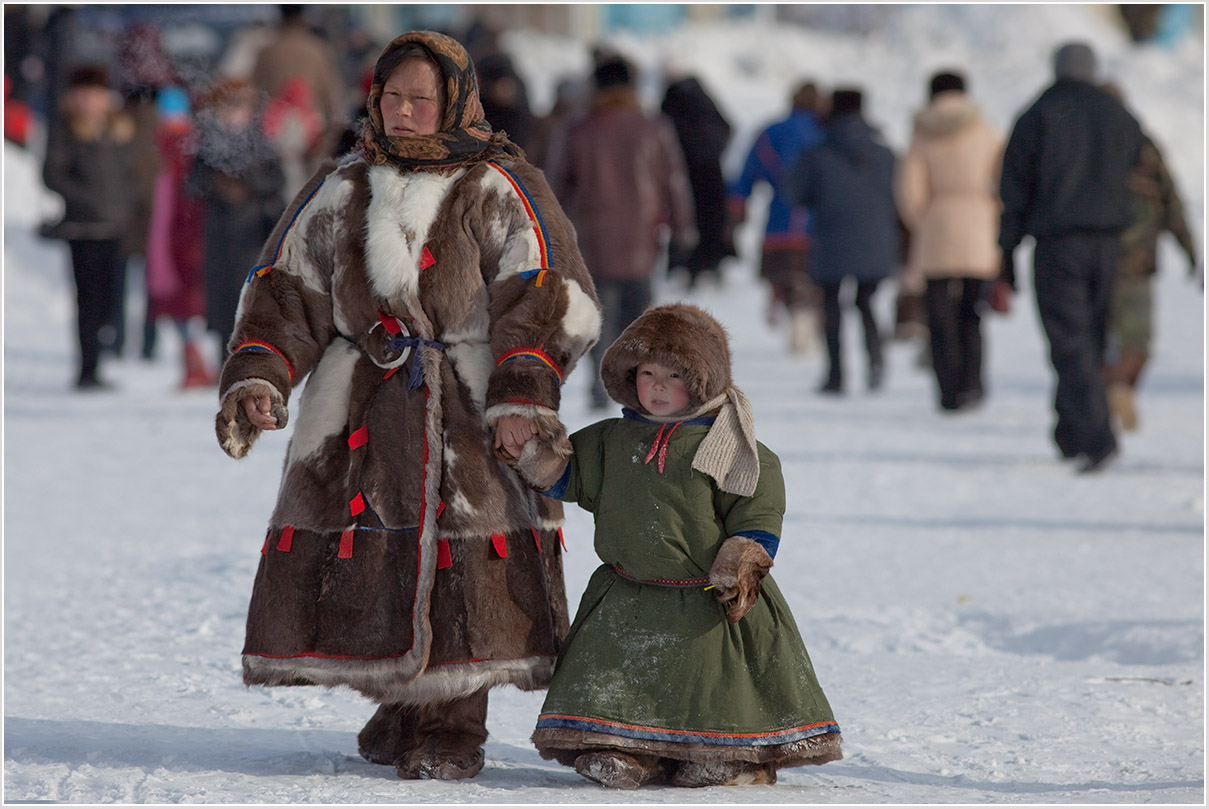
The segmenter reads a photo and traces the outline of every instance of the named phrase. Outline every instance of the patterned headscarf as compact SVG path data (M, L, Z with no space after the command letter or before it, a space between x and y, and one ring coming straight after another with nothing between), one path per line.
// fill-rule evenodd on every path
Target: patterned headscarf
M391 164L404 171L432 171L448 174L460 168L488 160L518 158L524 153L502 133L495 133L485 118L478 91L475 67L465 48L454 39L433 31L413 31L399 36L386 46L376 63L367 103L368 118L363 127L361 143L369 160L376 164ZM437 66L444 81L445 108L438 133L395 138L386 134L379 105L383 87L390 74L404 60L400 50L409 43L416 43L424 48Z

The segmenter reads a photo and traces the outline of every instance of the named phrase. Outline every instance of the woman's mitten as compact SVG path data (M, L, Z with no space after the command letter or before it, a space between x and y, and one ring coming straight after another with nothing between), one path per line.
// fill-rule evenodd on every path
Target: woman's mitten
M249 395L255 397L270 396L270 412L276 420L278 429L284 428L288 421L288 410L279 392L267 383L259 382L249 382L233 385L224 398L219 412L216 417L216 433L218 441L226 453L236 459L244 457L261 431L250 422L241 401Z
M717 591L717 599L728 606L726 615L728 623L737 623L754 605L759 595L761 582L773 564L772 558L760 544L748 537L732 536L723 543L710 569L709 576L711 584Z

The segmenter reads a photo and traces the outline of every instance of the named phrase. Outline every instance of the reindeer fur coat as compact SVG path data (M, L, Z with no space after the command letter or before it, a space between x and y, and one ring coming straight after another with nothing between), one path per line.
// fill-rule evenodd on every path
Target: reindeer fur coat
M245 684L348 686L381 703L440 704L501 683L532 690L546 686L568 623L561 562L561 504L533 495L492 451L493 425L502 414L527 414L566 441L557 417L561 382L599 335L600 309L570 226L540 172L521 159L479 163L446 174L373 164L355 154L311 181L283 217L246 285L220 384L219 441L230 455L242 458L259 432L232 405L250 386L267 385L281 424L291 395L304 379L275 508L269 521L248 615L243 671Z

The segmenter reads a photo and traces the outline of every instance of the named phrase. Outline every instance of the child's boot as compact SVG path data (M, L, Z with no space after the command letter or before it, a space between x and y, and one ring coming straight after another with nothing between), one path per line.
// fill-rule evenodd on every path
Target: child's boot
M582 754L575 760L574 767L579 774L606 787L617 789L634 789L657 780L663 772L659 759L652 756L635 755L609 750L599 750Z
M753 785L771 785L776 783L776 768L771 764L760 764L736 761L704 762L684 761L678 763L671 776L671 782L674 786L695 788L699 787Z

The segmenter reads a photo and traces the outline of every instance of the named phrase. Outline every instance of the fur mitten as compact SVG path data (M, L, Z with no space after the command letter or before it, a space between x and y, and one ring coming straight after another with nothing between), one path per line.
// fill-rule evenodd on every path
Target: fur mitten
M733 624L740 620L755 604L760 592L761 582L773 564L772 558L760 544L748 537L732 536L723 543L710 569L709 580L716 589L718 600L727 606L727 622Z
M249 381L231 387L224 398L216 418L216 433L218 441L226 453L236 459L244 457L261 431L250 422L241 401L248 396L270 396L270 414L275 418L278 429L284 428L288 421L288 410L279 391L267 383L260 381Z
M536 437L525 443L519 459L505 458L527 484L540 491L548 489L559 480L573 451L565 427L555 414L538 411L531 415L538 433ZM501 447L496 453L502 457L506 456Z

